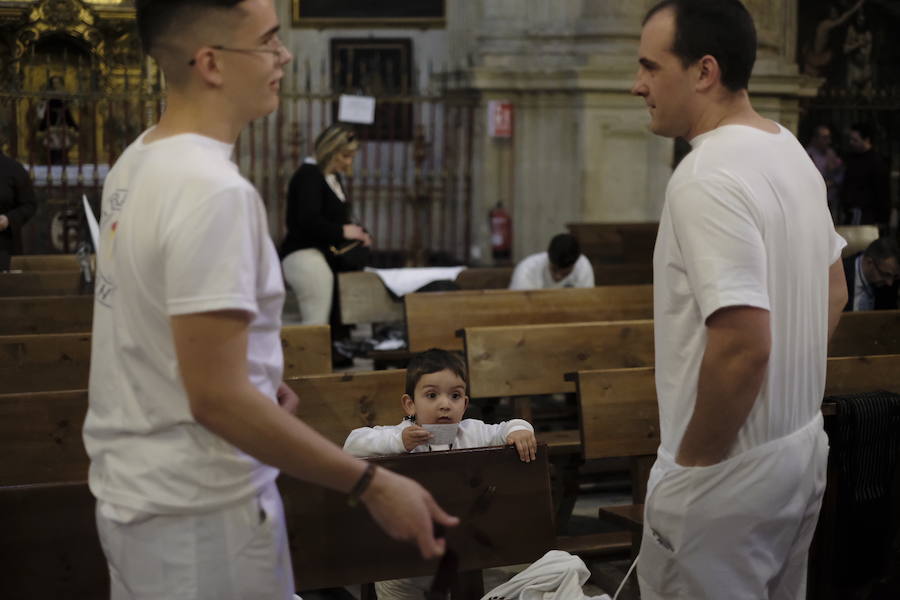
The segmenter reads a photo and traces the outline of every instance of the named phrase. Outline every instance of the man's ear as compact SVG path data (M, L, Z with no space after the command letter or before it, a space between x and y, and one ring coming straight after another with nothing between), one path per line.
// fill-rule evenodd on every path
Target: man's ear
M716 59L710 55L705 55L694 65L697 70L696 91L705 91L721 81L721 70Z
M404 410L407 416L414 416L416 412L415 407L414 400L407 394L403 394L401 398L401 403Z
M223 83L223 75L222 64L214 50L208 47L201 47L195 53L193 57L194 64L191 66L200 76L206 84L212 87L220 87Z

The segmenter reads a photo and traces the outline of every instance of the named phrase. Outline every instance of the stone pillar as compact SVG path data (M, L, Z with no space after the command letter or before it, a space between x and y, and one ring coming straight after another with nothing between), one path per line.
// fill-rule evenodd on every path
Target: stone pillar
M545 248L551 236L565 230L565 224L574 221L657 221L672 163L673 142L648 132L649 117L642 101L629 94L635 73L641 19L654 0L449 0L448 5L448 34L452 64L465 75L458 80L479 96L473 177L474 193L472 223L474 258L489 256L487 213L498 199L511 200L514 223L514 259ZM796 130L799 98L814 94L818 83L799 76L796 64L796 0L745 0L756 20L761 45L751 87L754 105L764 114ZM501 98L515 103L515 131L512 143L487 138L487 101ZM513 157L514 177L504 174L510 151Z

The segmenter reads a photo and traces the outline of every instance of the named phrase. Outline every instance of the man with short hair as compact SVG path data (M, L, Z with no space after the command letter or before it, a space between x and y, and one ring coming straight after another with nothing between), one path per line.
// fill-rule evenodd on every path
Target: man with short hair
M812 137L809 144L805 149L821 174L826 183L828 204L833 217L837 215L840 187L843 180L844 170L843 162L832 146L831 129L825 125L819 125L814 128Z
M874 146L874 129L869 123L856 123L850 126L848 137L849 152L846 156L846 164L844 180L841 189L841 210L843 214L842 222L850 225L871 224L885 225L889 221L891 208L889 188L889 170Z
M687 139L693 147L669 180L654 255L654 327L661 444L648 482L638 576L643 600L679 598L745 600L804 598L805 561L824 492L828 447L820 409L824 389L827 343L847 299L839 253L845 242L836 234L825 203L825 182L795 137L780 125L759 115L751 105L747 89L756 54L756 34L752 18L739 0L663 0L648 12L641 32L638 73L632 92L646 101L654 134Z
M282 379L280 331L284 289L277 255L269 234L261 197L230 160L234 144L244 125L277 109L280 81L291 56L278 37L279 23L271 0L137 0L137 26L146 51L157 60L168 82L167 107L159 122L128 147L104 181L88 409L83 437L90 459L89 485L97 500L96 516L100 539L109 564L112 598L290 599L295 592L281 500L274 482L280 469L289 474L346 493L362 503L393 538L417 541L425 558L442 554L445 541L434 539L433 521L450 527L459 521L445 514L418 483L348 455L291 414L299 401Z
M553 237L546 252L533 254L520 261L513 273L509 289L518 290L552 289L570 287L593 287L595 283L593 269L589 260L582 253L577 240L572 234L562 233Z
M888 237L882 237L872 242L863 252L844 258L843 263L849 299L843 311L878 310L890 310L898 308L898 293L900 293L900 250L896 241Z
M34 214L36 210L36 203L32 183L28 173L19 162L6 155L0 149L0 271L8 270L11 255L22 253L21 231L23 226Z

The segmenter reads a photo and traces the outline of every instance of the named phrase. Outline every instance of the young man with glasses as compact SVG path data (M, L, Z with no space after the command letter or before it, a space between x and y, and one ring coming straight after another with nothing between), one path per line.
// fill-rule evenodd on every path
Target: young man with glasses
M883 237L874 241L862 252L846 258L843 262L848 292L848 301L844 309L846 311L876 310L898 309L898 293L900 293L900 250L896 241L888 237Z
M281 380L280 318L285 292L261 197L231 161L233 145L244 125L277 109L280 81L291 56L277 38L278 22L271 0L137 0L137 25L146 51L157 60L167 79L167 108L159 123L140 136L121 156L104 183L88 411L83 433L91 464L88 483L97 500L96 516L101 542L109 564L112 598L290 599L294 591L282 506L274 481L279 471L349 494L363 504L392 537L416 541L425 557L441 555L445 542L434 538L432 522L450 526L456 524L417 483L349 456L292 415L299 399Z

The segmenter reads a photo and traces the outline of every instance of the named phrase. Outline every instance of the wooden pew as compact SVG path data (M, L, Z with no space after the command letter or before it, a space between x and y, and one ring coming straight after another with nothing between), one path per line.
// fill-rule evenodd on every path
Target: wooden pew
M88 294L92 293L89 287L82 282L82 275L80 271L32 271L17 273L0 273L0 297L29 296L51 296Z
M630 285L651 284L653 281L653 270L652 263L634 263L616 264L592 263L596 286L619 285Z
M344 324L403 321L403 300L392 295L375 273L362 271L338 273L338 295L341 313L341 319ZM507 267L495 268L467 268L460 273L455 281L463 290L496 289L507 289L513 268Z
M642 319L652 317L652 285L637 286L607 286L594 288L523 291L497 290L445 292L406 295L405 310L410 351L416 352L435 347L450 349L462 349L462 340L454 336L458 330L468 327L494 325L516 325Z
M370 460L420 481L446 510L463 518L463 524L447 532L448 545L458 553L460 572L476 573L457 584L454 599L480 598L480 569L534 561L553 546L553 528L546 448L540 447L537 461L522 464L513 448L490 448L379 458ZM6 520L0 543L0 559L4 566L4 598L76 598L88 600L108 598L108 575L95 530L94 501L84 481L63 483L0 487L0 514L16 516ZM345 497L283 476L278 482L284 502L296 581L299 589L343 585L393 578L435 574L437 561L423 561L413 546L396 542L380 531L363 508L348 508Z
M566 226L578 241L583 253L595 264L612 263L633 263L646 265L651 263L658 229L658 222L644 222L640 223L570 223Z
M10 265L10 270L33 271L80 271L80 266L78 260L75 254L48 254L44 255L17 255L11 256Z
M61 390L86 389L88 382L91 345L91 333L71 333L67 334L47 334L0 336L0 394ZM290 377L309 374L331 373L331 350L330 329L329 325L313 326L284 326L280 332L284 358L284 377Z
M877 354L900 354L900 310L882 310L878 311L860 311L843 313L829 344L828 351L828 356L853 356Z
M0 297L0 335L15 335L45 333L81 333L90 332L94 298L89 295L68 295L65 296Z

